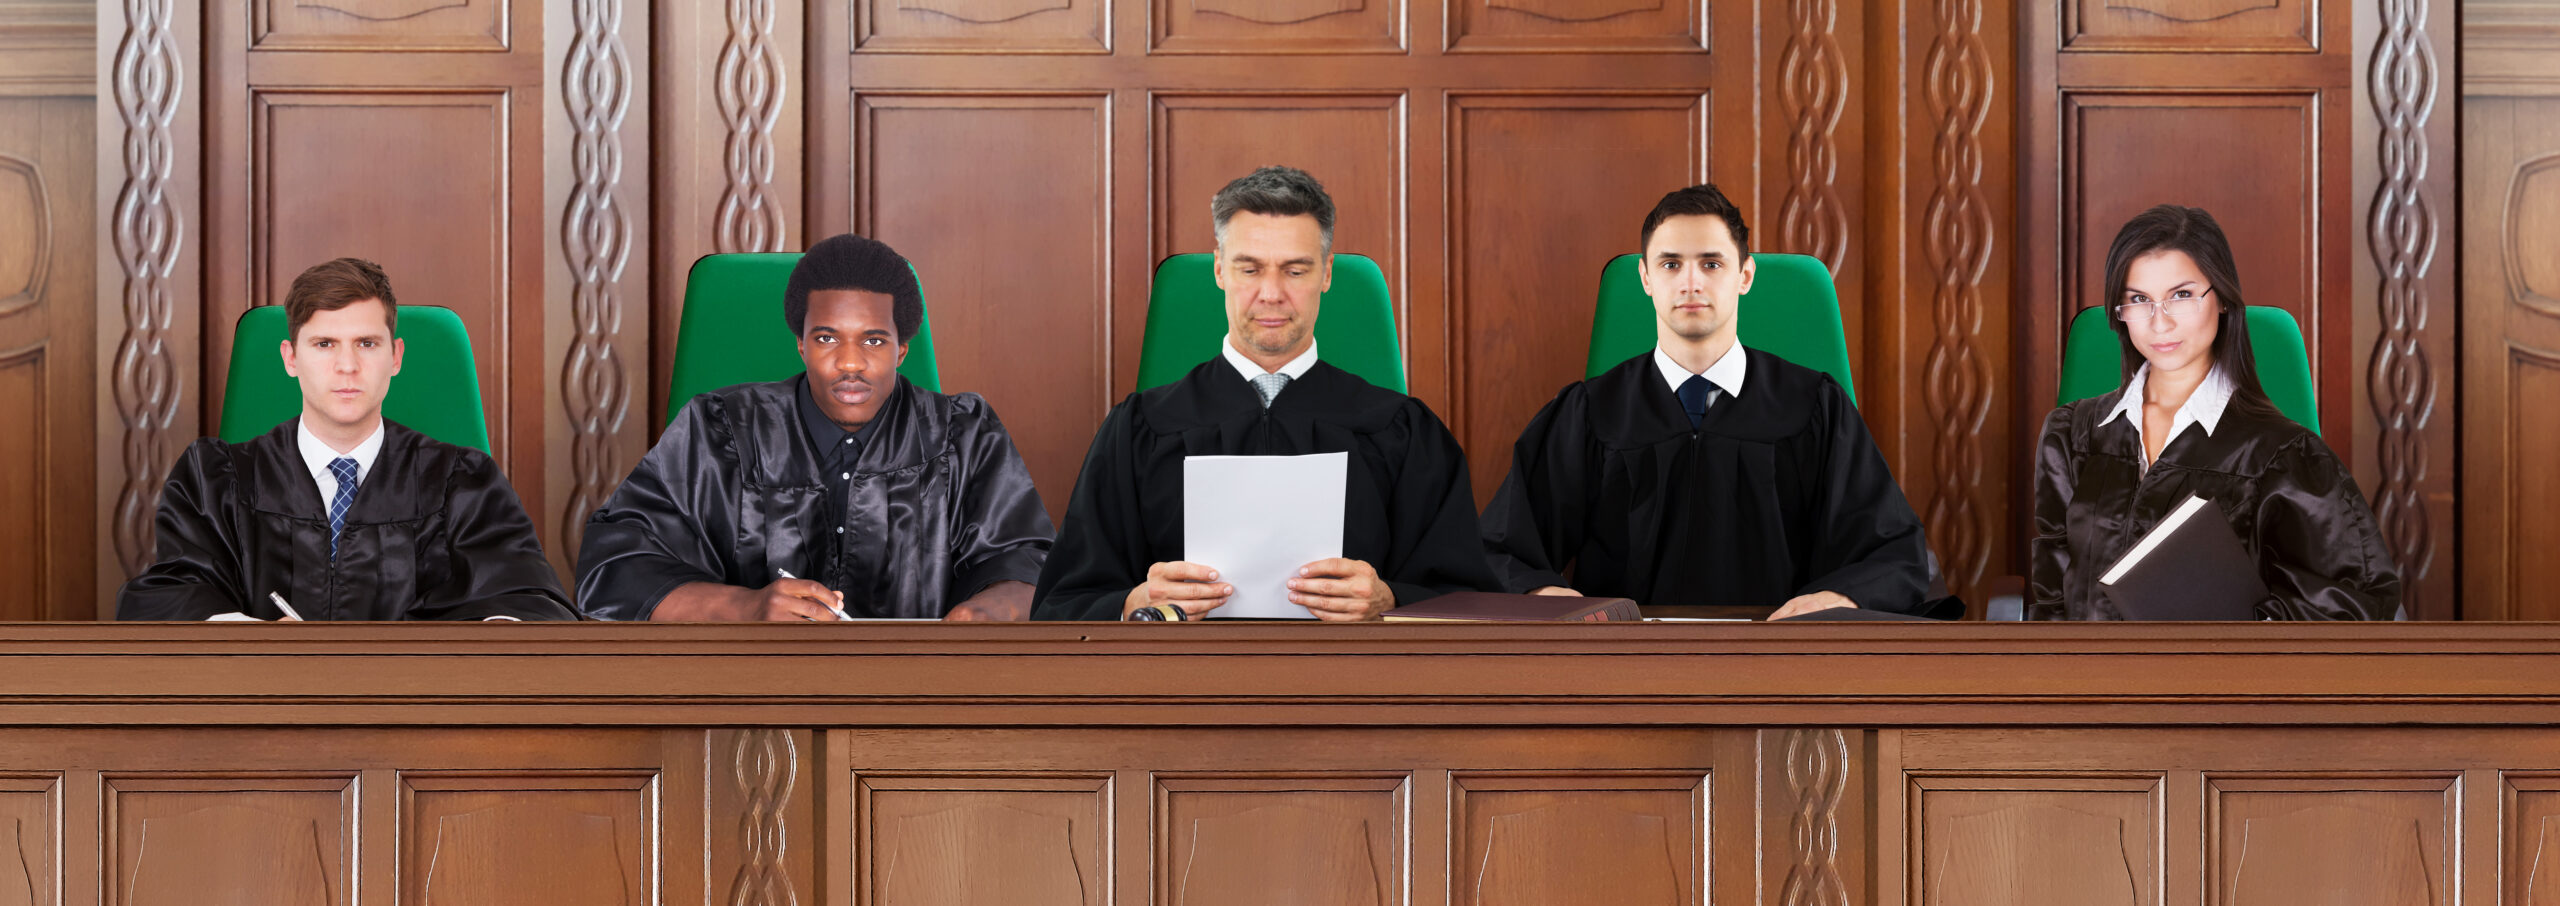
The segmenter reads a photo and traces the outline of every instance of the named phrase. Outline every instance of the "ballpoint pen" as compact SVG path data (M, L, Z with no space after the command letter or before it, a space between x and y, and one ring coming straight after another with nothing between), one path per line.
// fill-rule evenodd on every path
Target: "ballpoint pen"
M849 621L851 617L839 606L830 603L827 608L836 616L839 621ZM797 579L789 570L777 569L776 573L780 578L789 579Z

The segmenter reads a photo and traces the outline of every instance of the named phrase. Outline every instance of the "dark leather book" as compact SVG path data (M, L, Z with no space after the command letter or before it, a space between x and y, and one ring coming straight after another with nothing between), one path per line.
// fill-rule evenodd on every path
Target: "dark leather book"
M2218 506L2203 498L2191 495L2100 578L2097 592L2129 620L2170 621L2257 620L2256 605L2270 597L2255 563Z
M1387 621L1438 622L1506 621L1514 622L1579 621L1641 621L1641 614L1634 600L1623 598L1582 597L1474 592L1455 592L1434 597L1418 603L1389 610L1382 617Z

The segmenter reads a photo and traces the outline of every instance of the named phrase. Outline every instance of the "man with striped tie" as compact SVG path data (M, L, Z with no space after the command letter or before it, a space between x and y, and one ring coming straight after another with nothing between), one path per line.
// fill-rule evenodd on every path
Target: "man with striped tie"
M519 500L489 455L436 441L382 417L382 404L402 357L395 296L383 271L369 260L342 258L311 267L295 280L285 299L289 333L278 352L301 388L302 414L261 436L236 445L208 437L191 445L174 467L160 499L156 523L156 563L126 584L117 601L120 620L576 620Z

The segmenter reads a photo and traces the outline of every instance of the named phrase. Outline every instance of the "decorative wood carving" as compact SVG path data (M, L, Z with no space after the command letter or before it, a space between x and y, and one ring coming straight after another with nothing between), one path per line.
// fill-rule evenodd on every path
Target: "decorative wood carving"
M1156 858L1169 872L1158 880L1158 901L1174 906L1264 902L1298 902L1366 906L1390 906L1404 902L1398 879L1405 877L1407 776L1336 774L1214 777L1158 774Z
M2383 27L2372 54L2370 89L2379 131L2379 173L2366 234L2379 277L2380 332L2369 359L2367 386L2379 433L2375 441L2381 480L2371 500L2377 519L2402 573L2403 609L2413 615L2430 613L2427 596L2436 586L2419 580L2433 573L2438 547L2425 498L2436 483L2427 430L2438 409L2436 367L2427 350L2426 333L2432 306L2428 284L2437 249L2440 218L2430 198L2431 151L2426 134L2439 72L2425 27L2427 0L2378 0Z
M1911 778L1909 806L1918 820L1910 851L1922 885L1913 892L1918 906L2021 906L2068 903L2078 906L2134 906L2152 903L2160 863L2158 826L2160 776L2029 774L2023 775L1921 775Z
M619 287L631 244L631 215L622 207L622 126L630 99L631 70L622 37L623 0L572 0L570 8L574 29L562 81L562 101L571 125L571 189L561 222L562 247L572 283L570 341L562 368L561 397L569 419L571 486L558 533L559 545L573 555L581 545L585 521L619 483L626 469L616 458L616 438L630 409L629 377L616 347L625 313Z
M1989 516L1982 509L1984 458L1981 439L1990 415L1996 381L1991 363L1980 346L1984 312L1980 289L1997 243L1992 212L1983 192L1985 148L1981 136L1997 82L1980 30L1984 12L1981 0L1932 0L1940 30L1931 40L1924 66L1923 101L1934 121L1931 182L1921 230L1923 252L1935 278L1929 291L1931 338L1922 371L1922 400L1934 432L1935 467L1928 476L1931 487L1923 513L1925 531L1950 586L1976 587L1989 567L1994 538Z
M54 849L60 823L55 807L55 788L60 781L54 777L0 775L0 906L49 906L58 902L55 895L56 861Z
M1447 49L1454 53L1484 52L1621 53L1696 53L1704 50L1706 3L1671 3L1664 0L1460 0L1448 4Z
M2277 9L2279 4L2270 0L2104 0L2107 8L2136 12L2175 22L2188 23L2204 23L2225 19L2251 11Z
M1100 904L1107 901L1112 866L1111 775L971 771L904 775L861 774L855 778L854 819L856 885L865 903L922 905L987 903ZM1146 856L1131 852L1130 858L1144 863Z
M1640 0L1532 0L1486 0L1487 8L1514 12L1554 22L1571 23L1597 22L1644 12L1660 11L1663 7L1661 0L1648 4Z
M353 776L283 777L197 775L186 777L114 777L106 779L106 813L101 822L109 831L105 868L111 873L104 900L110 906L335 906L351 902L354 886L349 867L354 845L355 781Z
M1848 72L1834 30L1839 11L1837 0L1787 0L1788 36L1780 57L1777 89L1781 112L1792 123L1787 142L1787 185L1778 211L1776 248L1820 258L1836 277L1843 265L1848 235L1846 214L1835 183L1839 167L1836 134L1848 88Z
M0 218L11 218L0 222L0 238L22 238L26 247L0 250L0 268L17 261L24 265L0 270L0 318L35 305L44 295L55 240L50 199L44 172L33 161L0 152Z
M799 764L797 744L789 730L756 729L737 732L730 759L730 781L745 794L739 820L744 851L736 875L728 882L726 903L730 906L796 906L799 902L787 865L789 833L786 822Z
M1704 866L1703 818L1707 810L1704 777L1695 774L1453 775L1453 900L1477 906L1573 902L1592 890L1609 890L1612 903L1669 904L1696 902Z
M1837 865L1839 845L1839 805L1847 785L1848 759L1846 733L1837 729L1794 728L1784 731L1784 770L1796 806L1789 819L1791 861L1780 891L1780 906L1849 906L1849 898Z
M2560 246L2560 152L2529 160L2516 167L2505 194L2500 253L2512 303L2560 318L2560 261L2541 250Z
M896 8L933 13L971 24L988 25L1010 22L1040 13L1073 8L1071 0L898 0Z
M175 191L177 137L171 129L186 88L179 46L172 33L175 0L123 0L125 33L118 42L109 76L123 132L122 157L126 170L108 226L120 271L124 332L119 340L110 377L117 414L123 426L120 487L110 522L114 553L127 576L151 563L157 497L168 470L166 435L175 428L182 388L175 346L185 340L170 331L175 315L175 267L184 237Z
M670 901L657 890L660 865L655 842L662 832L656 812L656 772L605 772L485 774L405 771L400 778L401 900L430 906L517 902L587 906L629 906Z
M724 163L727 182L721 193L712 242L717 253L770 252L785 249L783 199L770 196L776 165L774 133L787 84L782 59L775 46L776 0L725 0L728 35L718 59L713 83L717 104L727 128Z
M2208 829L2217 844L2209 850L2208 876L2224 906L2313 902L2343 906L2433 906L2450 902L2454 891L2446 841L2458 808L2455 777L2430 777L2238 779L2207 777Z
M294 0L297 8L326 10L365 20L383 22L407 19L444 9L460 8L470 6L469 0Z

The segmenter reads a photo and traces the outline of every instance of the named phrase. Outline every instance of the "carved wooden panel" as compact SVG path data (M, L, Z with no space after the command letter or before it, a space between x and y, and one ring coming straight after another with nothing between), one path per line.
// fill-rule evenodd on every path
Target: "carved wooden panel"
M2461 447L2463 454L2462 615L2468 619L2560 619L2560 610L2536 583L2560 577L2546 546L2560 541L2560 512L2545 504L2560 487L2547 465L2560 455L2560 422L2547 403L2560 388L2560 270L2547 250L2560 243L2560 138L2560 97L2472 97L2465 102L2461 319L2464 329Z
M1105 900L1112 871L1109 774L1021 774L917 775L859 774L853 778L856 885L861 902L878 906L940 906L944 904L1044 903L1100 906Z
M2560 247L2560 154L2551 154L2526 162L2507 174L2491 174L2491 184L2505 182L2500 208L2505 216L2493 241L2501 259L2500 276L2511 299L2542 314L2560 317L2560 262L2548 250ZM2544 110L2560 108L2560 104L2545 104Z
M98 463L94 452L97 397L95 282L97 273L95 101L76 97L0 97L0 486L12 489L0 497L0 619L88 619L96 613L94 521ZM0 21L0 42L9 37L7 24Z
M2381 0L2373 5L2379 26L2357 85L2356 135L2362 140L2371 122L2373 180L2358 175L2360 232L2372 266L2354 270L2357 340L2367 344L2358 431L2371 424L2376 454L2357 475L2367 488L2383 536L2401 569L2403 609L2411 619L2441 620L2459 617L2457 562L2454 557L2456 412L2451 404L2459 361L2449 312L2457 309L2457 208L2453 20L2451 5L2420 0Z
M151 563L157 498L172 460L195 435L202 244L189 238L202 233L201 59L192 49L199 35L200 11L188 4L128 0L100 4L99 56L109 62L97 109L117 119L101 133L100 180L115 187L101 192L99 233L113 264L101 260L98 331L113 338L102 378L111 404L99 417L101 535L98 540L101 584L114 584ZM116 35L110 52L104 34Z
M2160 781L2157 776L1921 776L1910 779L1911 857L1921 904L1963 904L1967 906L2030 906L2067 903L2077 906L2152 906L2161 902Z
M650 148L647 85L649 36L645 9L621 0L571 0L571 26L557 101L560 118L546 118L546 160L567 162L568 186L556 209L557 254L544 293L552 301L545 330L566 333L566 347L558 367L558 407L552 409L548 438L566 434L566 456L549 455L545 466L566 480L547 481L553 499L526 501L532 519L557 526L547 549L568 587L575 588L574 562L586 523L647 447L648 232Z
M1107 0L858 0L851 5L856 12L854 50L859 53L1110 53Z
M60 830L57 788L61 780L54 776L0 775L0 906L54 906L58 904L56 840Z
M2431 906L2453 903L2459 797L2456 777L2273 779L2206 776L2208 902L2214 906L2315 903L2337 906Z
M1608 53L1643 52L1702 53L1709 45L1709 0L1453 0L1448 5L1449 14L1447 51L1454 53L1483 52L1521 52Z
M507 51L510 43L506 0L252 0L253 47L262 50L316 50L387 52L416 51Z
M509 368L513 347L509 314L537 300L515 298L511 252L515 243L510 205L520 178L510 165L511 96L504 90L459 91L257 91L250 218L263 234L253 251L250 298L258 304L280 304L294 277L310 265L342 256L365 257L382 265L402 303L443 305L459 313L474 347L493 446L506 450Z
M983 393L1023 455L1054 519L1061 510L1109 398L1106 339L1111 293L1109 118L1105 95L981 95L865 94L857 96L857 231L893 246L917 267L931 318L945 392Z
M2501 816L2500 902L2517 906L2560 906L2560 778L2547 774L2507 774Z
M413 772L402 776L401 902L418 906L461 906L465 904L561 904L565 906L636 906L661 902L656 886L658 825L656 775L641 773L467 775Z
M1397 53L1406 50L1406 0L1150 0L1153 53Z
M351 777L143 777L110 775L106 780L106 903L110 906L329 906L353 902L355 778Z
M1643 216L1664 193L1704 179L1709 150L1707 99L1698 94L1455 95L1448 114L1449 298L1463 302L1453 306L1454 410L1445 414L1466 450L1479 503L1503 480L1519 430L1564 386L1582 378L1601 269L1613 256L1636 251Z
M1338 208L1333 251L1366 255L1378 261L1400 306L1405 302L1402 252L1405 236L1402 214L1407 198L1403 136L1404 97L1397 93L1324 95L1158 94L1153 94L1151 264L1173 254L1214 251L1215 240L1209 202L1226 183L1266 164L1283 163L1306 170L1322 182ZM1399 327L1410 327L1400 310Z
M801 879L811 875L820 807L813 802L812 765L805 763L814 755L811 731L761 728L712 730L706 734L706 773L710 779L709 807L713 815L737 817L733 820L714 820L709 836L708 883L733 906L785 906L802 901Z
M1709 806L1703 774L1592 774L1558 775L1452 773L1451 888L1454 902L1476 906L1604 901L1632 906L1667 906L1697 902L1707 860L1705 824Z
M1156 902L1177 906L1320 903L1341 906L1396 906L1405 902L1404 891L1408 781L1403 775L1353 776L1202 776L1158 775L1155 806Z
M2510 619L2543 619L2559 608L2537 599L2538 593L2560 579L2560 559L2549 554L2560 541L2560 518L2555 518L2549 503L2560 500L2560 477L2551 466L2554 453L2560 453L2560 414L2550 403L2560 399L2560 352L2511 347L2508 351L2508 369L2502 377L2509 402L2503 449L2496 451L2503 462L2501 496L2476 504L2485 509L2506 511L2506 532L2501 539L2509 556L2496 576L2506 600L2516 605Z
M0 619L42 619L49 598L47 586L55 581L47 539L54 537L52 499L61 490L46 477L47 408L47 345L41 342L18 350L0 350L0 486L15 489L0 505L0 520L5 520L7 543L0 543Z
M2065 51L2224 52L2319 52L2320 25L2318 0L2064 0Z

